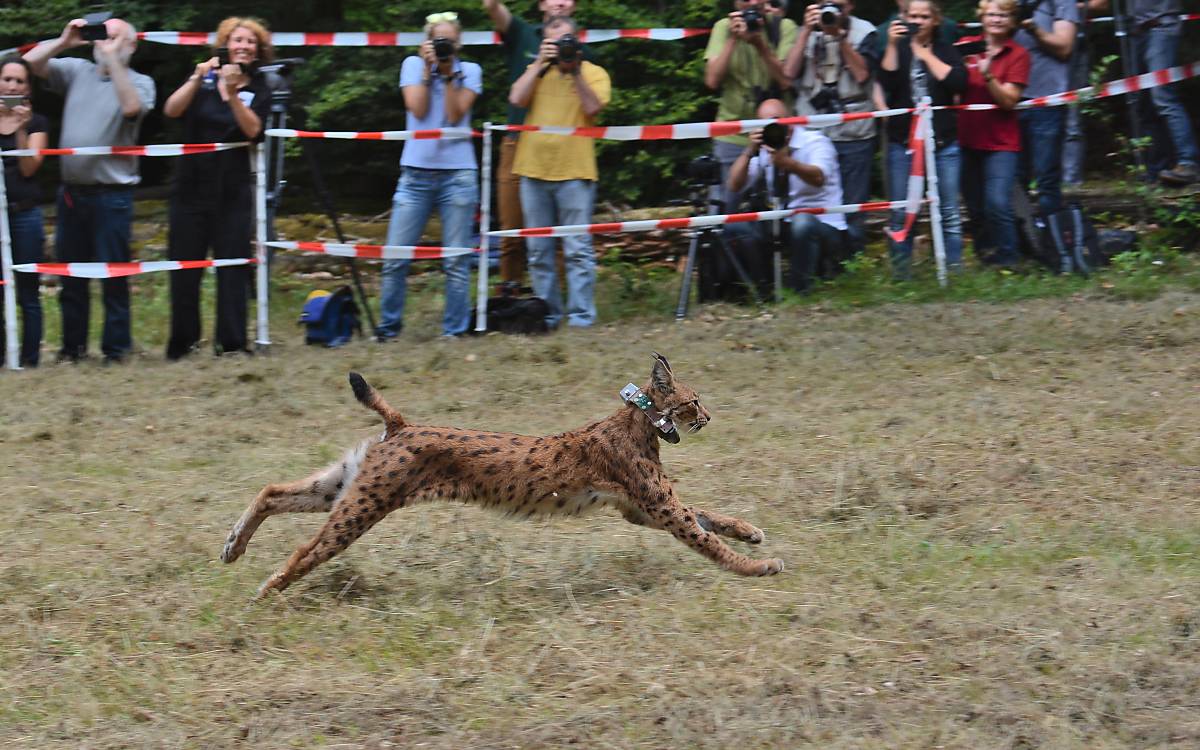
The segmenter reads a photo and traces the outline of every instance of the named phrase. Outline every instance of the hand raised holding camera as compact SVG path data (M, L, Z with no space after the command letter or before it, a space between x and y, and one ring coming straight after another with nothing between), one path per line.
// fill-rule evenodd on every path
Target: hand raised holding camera
M439 63L434 49L432 40L426 39L418 46L418 54L427 65L435 66Z
M83 18L76 18L68 22L60 35L60 44L65 47L74 47L81 46L89 42L83 36L82 29L88 24Z

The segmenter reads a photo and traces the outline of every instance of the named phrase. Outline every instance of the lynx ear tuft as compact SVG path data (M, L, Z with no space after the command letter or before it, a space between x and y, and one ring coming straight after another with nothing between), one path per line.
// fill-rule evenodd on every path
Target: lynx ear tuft
M665 394L670 393L674 391L674 384L673 375L669 363L665 358L654 352L655 363L652 372L652 384L654 388Z

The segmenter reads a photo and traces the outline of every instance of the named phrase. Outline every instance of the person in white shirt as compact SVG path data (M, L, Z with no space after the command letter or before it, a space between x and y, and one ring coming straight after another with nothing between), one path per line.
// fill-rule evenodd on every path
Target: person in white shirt
M787 176L785 208L827 208L841 205L843 197L836 149L832 141L821 131L775 124L764 143L764 129L749 133L750 144L731 166L727 186L729 191L739 191L762 180L769 194L782 194L783 185L776 182ZM847 223L844 214L796 214L787 221L784 238L789 269L784 281L790 289L800 293L808 292L819 266L831 276L845 259L847 244ZM723 232L726 243L758 243L760 252L764 254L770 249L772 227L770 222L728 224ZM785 104L777 99L768 99L761 103L756 113L760 119L789 117ZM768 142L779 137L787 145L774 149ZM779 128L783 128L786 136L781 138Z

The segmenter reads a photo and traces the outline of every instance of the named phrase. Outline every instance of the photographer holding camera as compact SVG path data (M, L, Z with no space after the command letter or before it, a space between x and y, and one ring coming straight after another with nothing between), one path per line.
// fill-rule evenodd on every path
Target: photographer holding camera
M729 173L727 189L738 192L761 184L764 191L782 199L781 208L825 208L842 205L842 195L836 150L829 138L820 131L773 123L748 135L748 145L733 163ZM847 223L843 214L798 214L790 218L785 239L788 262L787 287L798 293L808 292L818 268L835 266L843 260ZM726 243L752 247L751 252L738 253L744 258L763 259L769 256L772 226L769 222L727 224L723 233ZM768 98L757 109L757 118L781 118L789 115L783 101ZM750 262L752 267L762 267L764 263Z
M258 63L274 58L269 33L261 23L251 18L230 17L219 23L212 56L196 65L194 71L166 101L162 112L169 118L182 118L185 143L258 141L270 113L270 93L265 78L258 70ZM213 258L246 258L251 256L253 189L249 148L193 155L179 159L171 197L168 257L172 260L203 260L211 246ZM247 352L247 296L250 274L248 265L217 268L214 352L219 354ZM175 361L193 352L201 339L200 290L204 270L190 269L170 273L171 319L166 358Z
M35 176L45 157L40 155L3 157L12 258L13 264L36 263L43 260L44 232L39 190ZM33 73L29 64L19 56L9 55L0 59L0 150L45 149L48 144L48 122L46 117L33 111L31 101ZM39 275L35 273L15 273L16 300L22 316L22 332L18 362L22 368L38 367L43 327L43 315L39 291ZM0 352L5 351L6 341L3 305L0 305Z
M1020 28L1014 39L1030 53L1031 63L1028 85L1023 93L1027 99L1068 91L1070 86L1070 57L1074 46L1079 13L1075 0L1018 0L1018 19ZM1026 186L1036 180L1039 212L1045 218L1062 208L1062 154L1065 136L1066 108L1061 106L1029 108L1018 113L1022 147L1018 179Z
M46 80L47 88L65 96L59 147L135 145L143 116L155 105L155 85L151 78L131 70L128 64L137 46L136 30L126 22L100 13L98 18L70 20L58 38L40 44L24 55L35 75ZM61 262L129 262L134 187L140 180L137 157L120 155L62 157L59 167L63 182L58 194L54 257ZM74 362L87 356L90 304L88 279L63 276L59 295L63 336L59 359ZM101 280L105 314L101 348L106 362L123 362L132 350L129 286L126 276ZM78 58L52 59L62 51L92 43L94 63Z
M786 4L780 1L768 3L764 0L733 0L734 11L713 26L705 53L705 86L719 93L717 120L722 121L751 119L759 103L768 98L785 99L789 106L792 97L791 78L784 73L783 59L796 40L798 31L795 21L781 17ZM726 185L730 167L750 142L745 134L715 137L713 141L713 155L722 166L721 182ZM725 189L717 195L727 212L735 211L740 196Z
M904 18L893 21L888 31L888 43L880 65L879 80L889 109L911 108L928 96L934 106L953 105L967 87L967 72L960 53L952 43L940 39L938 27L942 19L941 8L932 0L909 0ZM936 168L946 265L952 269L960 268L962 261L962 225L958 202L961 155L958 142L957 112L949 108L933 112L933 127L936 146ZM893 200L904 200L912 161L908 146L912 114L887 118L888 165ZM902 243L890 239L893 274L898 278L910 277L912 234ZM905 211L892 211L892 231L900 230L904 223Z
M784 65L785 74L796 81L797 98L796 113L802 115L869 112L875 110L872 98L872 76L879 54L873 25L853 15L853 0L826 0L806 7L804 21L795 44L789 52ZM875 123L873 118L841 123L824 130L837 149L843 198L848 204L868 201L870 187L870 172L875 150ZM847 216L852 253L861 253L865 244L865 230L862 213Z
M554 16L545 22L539 54L510 89L509 100L514 106L528 108L525 125L583 127L594 125L596 117L611 99L611 81L605 69L583 59L577 24L567 16ZM539 132L525 132L518 141L513 172L521 176L521 201L526 227L591 223L598 177L594 139ZM584 328L595 323L595 256L590 234L563 236L567 286L566 324ZM532 237L528 239L529 271L534 294L548 303L547 325L554 329L565 315L557 276L556 237Z
M503 53L506 62L509 88L524 73L526 68L536 57L542 42L542 24L533 25L514 13L500 0L482 0L482 4L493 24L495 31L501 35ZM506 131L499 143L499 161L496 180L496 203L500 230L519 228L524 224L520 198L520 176L513 173L512 169L520 133L516 131ZM500 274L502 281L522 283L526 273L526 241L519 237L501 238ZM537 4L543 23L553 16L573 16L577 0L540 0ZM526 110L508 103L507 122L510 126L523 124Z
M438 211L441 222L443 247L470 247L479 199L478 170L473 142L467 138L441 139L406 141L400 163L402 171L393 197L386 244L404 246L417 245L432 213ZM403 60L399 83L407 113L405 129L470 128L472 107L482 90L482 70L478 64L459 59L461 25L454 11L427 15L424 30L425 38L417 52ZM442 337L455 337L467 332L472 319L469 284L472 258L469 254L443 258L446 285ZM381 294L381 318L375 334L381 342L397 337L402 329L410 260L384 261Z

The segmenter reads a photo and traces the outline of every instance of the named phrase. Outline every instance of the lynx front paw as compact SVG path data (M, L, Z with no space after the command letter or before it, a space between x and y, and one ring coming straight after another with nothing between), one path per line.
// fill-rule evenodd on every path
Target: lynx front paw
M764 560L759 562L759 576L768 576L777 574L783 572L785 568L783 559L772 559L770 560Z

